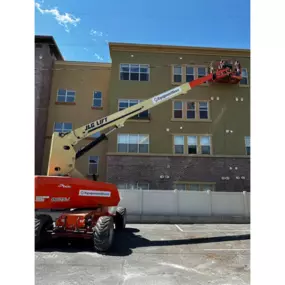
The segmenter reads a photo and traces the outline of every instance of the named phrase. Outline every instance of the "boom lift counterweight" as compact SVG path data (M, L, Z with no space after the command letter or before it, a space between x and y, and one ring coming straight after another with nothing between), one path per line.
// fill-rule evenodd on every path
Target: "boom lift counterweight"
M83 175L78 172L75 168L75 164L76 160L102 141L106 139L108 135L117 129L123 127L126 121L130 118L144 111L148 110L180 95L186 94L191 89L207 81L220 80L226 77L230 77L232 73L231 68L225 68L216 71L205 76L183 84L130 107L90 123L67 133L62 133L54 132L52 136L51 146L47 176L35 176L35 208L36 212L35 221L35 239L36 247L40 246L50 238L57 238L61 237L70 238L81 238L93 240L93 247L96 251L104 252L110 249L113 243L114 233L114 227L117 229L124 229L126 225L126 209L118 206L120 199L119 193L117 187L113 184L94 181L83 179ZM107 132L102 134L88 145L76 152L74 148L78 142L96 133L108 130ZM54 224L50 215L40 214L38 212L51 209L55 210L64 209L68 209L58 217Z

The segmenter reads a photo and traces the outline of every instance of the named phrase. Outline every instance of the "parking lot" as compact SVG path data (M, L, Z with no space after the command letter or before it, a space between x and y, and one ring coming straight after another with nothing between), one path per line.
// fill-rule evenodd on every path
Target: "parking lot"
M46 285L83 284L127 285L131 284L138 285L155 285L199 285L245 285L250 284L250 225L192 225L130 224L124 233L116 233L116 240L112 252L106 255L101 255L90 251L88 243L77 242L72 244L53 242L49 247L35 253L36 284Z

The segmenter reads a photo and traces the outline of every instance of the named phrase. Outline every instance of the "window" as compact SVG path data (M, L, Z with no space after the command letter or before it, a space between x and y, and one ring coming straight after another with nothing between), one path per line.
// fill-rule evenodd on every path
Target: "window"
M250 138L251 137L247 136L245 138L245 145L246 151L246 155L250 155Z
M172 68L172 80L174 84L180 84L186 82L190 82L198 78L203 77L207 75L207 67L203 66L180 65L179 65L174 65Z
M177 119L182 119L183 117L183 102L181 101L174 101L173 106L173 117Z
M199 102L199 118L202 119L208 119L208 102Z
M184 152L184 136L175 136L174 139L174 143L175 153L178 154L183 154Z
M119 183L118 185L117 183L117 188L121 190L149 190L149 183Z
M149 135L137 134L118 134L117 139L117 144L118 152L129 153L148 153L149 151Z
M71 90L61 89L60 88L57 92L57 99L56 101L60 103L74 103L75 101L76 92Z
M173 101L173 119L188 120L208 120L210 119L209 110L209 102L205 101Z
M194 67L188 66L186 66L186 82L190 82L194 80L195 78L195 74Z
M197 147L198 147L197 144L197 136L187 136L187 142L188 154L197 154L197 150L198 152Z
M97 156L89 156L88 163L88 175L98 174L99 157Z
M248 73L246 68L242 68L242 73L241 71L242 78L240 82L240 85L248 85Z
M192 182L186 183L182 183L176 182L178 183L174 183L173 188L174 189L188 191L206 191L210 190L211 191L215 191L215 184L213 183L201 183L197 182L190 183Z
M139 103L143 101L144 100L132 99L120 99L118 103L118 110L120 111L126 108L130 107ZM149 119L149 110L145 110L147 111L144 111L139 114L132 117L130 118L133 119Z
M207 155L211 154L211 146L210 137L208 136L201 136L200 139L200 148L201 154L209 154Z
M100 91L94 91L93 94L93 103L92 107L96 107L98 108L102 107L102 92Z
M72 123L66 122L55 122L54 125L54 132L65 133L72 131Z
M207 71L206 67L198 67L197 70L197 77L199 78L203 77L207 75Z
M211 155L212 153L212 149L211 138L210 136L202 135L193 135L185 136L181 135L178 135L174 136L174 154L179 154L200 155Z
M149 81L149 78L150 68L148 64L120 64L120 80L140 81Z
M174 82L177 83L181 83L182 81L182 67L180 66L174 66Z
M196 117L196 103L194 102L186 102L187 104L187 119L195 119Z

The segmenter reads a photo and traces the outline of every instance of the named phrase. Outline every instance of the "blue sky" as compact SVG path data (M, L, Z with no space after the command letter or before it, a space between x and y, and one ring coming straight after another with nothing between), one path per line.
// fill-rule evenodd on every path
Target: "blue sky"
M233 1L223 0L102 0L35 0L35 35L53 35L62 53L66 60L110 62L108 42L117 42L197 46L239 48L250 48L250 0L239 0Z

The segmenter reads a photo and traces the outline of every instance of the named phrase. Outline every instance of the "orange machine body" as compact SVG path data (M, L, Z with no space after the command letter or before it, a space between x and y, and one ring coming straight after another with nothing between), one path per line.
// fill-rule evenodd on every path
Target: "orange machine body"
M93 209L97 207L117 207L120 201L120 196L116 185L108 183L88 180L79 178L75 178L58 176L35 176L35 210L46 209L60 209L85 208Z
M65 237L72 238L81 238L88 239L92 238L93 228L96 224L100 216L115 216L115 212L110 209L119 205L120 199L119 193L117 187L113 184L94 181L79 178L48 176L35 176L35 210L40 212L42 210L57 210L62 212L56 220L52 230L50 230L53 238Z

